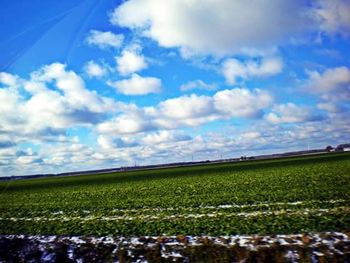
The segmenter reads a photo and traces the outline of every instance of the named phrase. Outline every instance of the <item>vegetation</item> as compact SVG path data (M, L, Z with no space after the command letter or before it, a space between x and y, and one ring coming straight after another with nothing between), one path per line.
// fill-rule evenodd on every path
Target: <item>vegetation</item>
M153 170L65 177L57 177L0 182L0 234L97 235L139 236L144 235L209 235L213 236L243 234L283 234L326 231L350 231L350 153L330 153L325 155L258 161L245 161L234 163L217 164Z

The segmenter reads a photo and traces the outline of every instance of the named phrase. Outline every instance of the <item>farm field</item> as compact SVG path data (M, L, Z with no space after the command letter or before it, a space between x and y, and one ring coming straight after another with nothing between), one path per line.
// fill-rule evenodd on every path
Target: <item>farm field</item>
M321 233L338 232L347 234L350 230L350 153L342 153L282 159L253 161L141 171L135 171L119 173L33 179L4 182L0 182L0 234L4 238L10 235L79 236L109 236L129 238L147 236L160 236L187 237L253 235L286 235L308 233Z

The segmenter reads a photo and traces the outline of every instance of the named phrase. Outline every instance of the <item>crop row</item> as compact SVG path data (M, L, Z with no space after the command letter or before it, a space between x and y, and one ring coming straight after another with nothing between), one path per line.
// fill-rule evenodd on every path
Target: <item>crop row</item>
M50 218L60 216L69 216L71 217L78 216L82 217L91 216L99 217L104 216L122 216L126 217L147 216L168 216L186 214L195 214L226 213L224 214L233 213L240 214L253 213L272 213L275 211L297 211L311 209L317 209L321 210L326 209L336 208L341 206L345 207L349 204L348 200L341 199L337 200L320 201L316 200L310 201L286 202L268 203L260 203L240 205L236 204L229 204L214 206L186 207L178 208L174 207L162 208L151 208L117 209L119 208L111 209L105 209L99 208L92 210L77 209L73 211L69 210L67 211L59 210L55 211L49 210L37 210L13 209L9 211L4 210L1 212L2 218L7 217L41 217Z
M0 225L3 234L11 234L15 233L30 234L34 233L39 234L48 235L53 233L63 235L124 235L129 236L152 235L160 235L164 234L171 235L181 234L200 235L211 235L215 236L222 235L245 234L274 234L304 232L316 232L320 229L328 230L341 231L348 228L350 224L350 209L342 207L337 209L323 210L281 211L276 211L269 213L262 213L246 214L242 215L238 214L203 214L179 216L159 217L152 218L146 217L135 217L131 218L123 217L58 217L49 219L41 218L1 218Z

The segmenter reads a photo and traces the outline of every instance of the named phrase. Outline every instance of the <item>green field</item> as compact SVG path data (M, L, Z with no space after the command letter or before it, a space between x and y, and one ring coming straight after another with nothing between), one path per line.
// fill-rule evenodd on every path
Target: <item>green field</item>
M258 161L247 161L235 163L203 165L199 166L105 174L20 180L0 183L0 234L86 235L116 235L121 236L162 235L208 235L263 234L285 234L307 232L334 231L350 231L350 153L342 153L314 156Z

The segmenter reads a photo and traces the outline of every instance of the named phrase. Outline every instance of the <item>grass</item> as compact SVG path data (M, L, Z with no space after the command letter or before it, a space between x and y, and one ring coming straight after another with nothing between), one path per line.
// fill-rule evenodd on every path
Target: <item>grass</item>
M195 166L142 171L135 171L118 173L30 179L0 183L0 234L25 234L104 235L156 235L165 234L206 235L294 233L309 231L348 231L350 227L350 153L341 153L302 157Z

